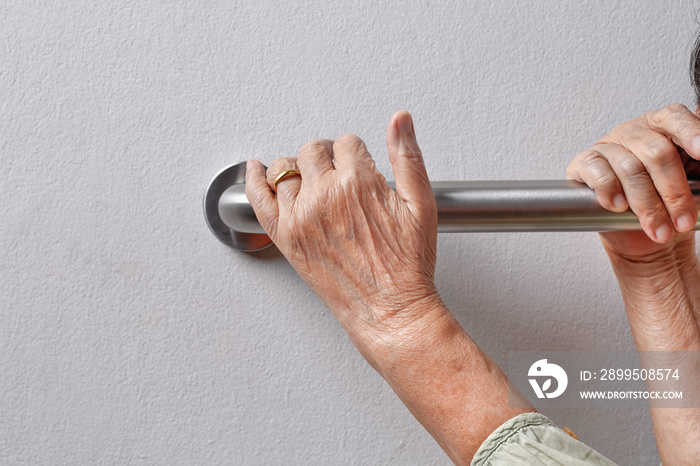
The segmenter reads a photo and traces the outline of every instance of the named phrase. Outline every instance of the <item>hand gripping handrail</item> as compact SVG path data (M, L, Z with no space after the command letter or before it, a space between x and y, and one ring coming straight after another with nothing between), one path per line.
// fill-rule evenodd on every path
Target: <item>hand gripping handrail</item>
M600 206L593 190L582 184L573 181L555 180L532 180L528 181L440 181L431 183L438 207L438 232L464 232L607 231L642 230L637 218L630 210L620 213L609 212ZM256 251L273 244L261 227L245 194L245 162L226 167L216 175L208 187L204 199L204 214L209 227L216 237L226 245L242 251ZM696 204L700 210L700 181L689 181ZM694 229L700 229L700 221ZM393 189L394 183L388 183Z

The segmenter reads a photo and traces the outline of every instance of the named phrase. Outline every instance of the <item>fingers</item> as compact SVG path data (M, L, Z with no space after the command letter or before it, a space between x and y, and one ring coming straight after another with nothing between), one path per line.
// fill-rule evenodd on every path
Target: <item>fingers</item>
M297 157L285 157L276 159L267 169L267 182L269 187L273 192L279 206L288 210L295 201L301 187L302 179L299 174L288 174L278 181L275 188L275 181L280 174L287 170L297 169Z
M245 189L246 195L255 213L258 220L265 231L274 241L274 235L276 230L277 220L279 215L278 210L278 205L273 192L267 181L265 169L263 165L257 160L249 160L246 165L245 184Z
M399 111L393 115L388 125L386 141L389 157L394 175L396 186L396 192L400 198L407 202L412 209L434 209L435 203L434 197L421 152L416 139L413 122L410 114L405 111Z
M651 111L643 115L643 119L649 128L668 137L676 144L684 148L689 155L696 160L700 160L700 119L692 112L688 108L681 104L673 104L658 110Z
M619 179L631 209L639 219L643 229L651 239L659 243L668 242L674 235L674 227L670 220L668 212L647 169L641 160L622 146L611 144L595 146L606 158Z
M372 170L376 167L364 143L361 139L354 135L347 134L339 137L334 141L332 150L336 170L352 173L367 170Z
M697 222L697 209L687 181L689 158L700 159L700 119L681 104L674 104L662 109L649 112L636 119L618 126L591 149L578 155L567 168L567 177L587 184L594 189L601 205L610 211L622 211L626 205L637 215L644 230L651 239L660 243L669 241L676 231L683 232L691 230Z
M679 154L674 145L668 138L661 134L646 128L637 128L632 131L625 142L625 147L631 152L636 155L643 164L673 223L672 227L681 232L691 230L697 219L697 211L693 197L688 184L684 167Z
M576 181L585 183L591 188L595 190L598 201L605 209L615 212L621 212L627 209L628 203L623 191L622 186L616 174L605 157L598 151L594 149L590 149L578 155L571 163L567 169L567 179L572 179Z
M683 105L673 104L661 109L648 112L632 122L622 125L607 137L607 141L623 146L643 163L667 211L673 228L680 232L691 230L697 221L697 208L687 182L688 176L692 174L695 163L687 164L689 158L700 159L700 119Z
M299 151L297 162L298 167L304 174L305 180L311 183L318 177L330 171L334 170L333 161L333 141L325 139L314 139L305 144Z

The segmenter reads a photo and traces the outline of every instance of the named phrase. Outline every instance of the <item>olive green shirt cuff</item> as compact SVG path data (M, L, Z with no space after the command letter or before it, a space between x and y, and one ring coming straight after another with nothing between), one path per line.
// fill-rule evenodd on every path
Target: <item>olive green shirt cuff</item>
M471 466L504 466L508 465L567 466L616 466L615 464L588 446L574 438L556 426L545 416L539 413L524 413L510 419L493 432L482 444L471 462Z

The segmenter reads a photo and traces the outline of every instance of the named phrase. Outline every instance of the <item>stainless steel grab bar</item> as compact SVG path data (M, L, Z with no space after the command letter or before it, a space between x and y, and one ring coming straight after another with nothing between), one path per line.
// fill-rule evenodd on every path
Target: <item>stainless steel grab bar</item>
M598 204L594 191L584 185L572 181L554 180L526 181L441 181L431 182L438 209L438 232L523 232L546 231L605 231L642 230L637 218L631 211L616 213L605 210ZM214 235L225 244L239 250L254 251L262 249L272 244L270 238L264 233L245 194L245 162L226 167L214 177L207 190L204 200L205 219ZM700 210L700 181L690 181L691 191ZM694 228L700 229L700 221Z

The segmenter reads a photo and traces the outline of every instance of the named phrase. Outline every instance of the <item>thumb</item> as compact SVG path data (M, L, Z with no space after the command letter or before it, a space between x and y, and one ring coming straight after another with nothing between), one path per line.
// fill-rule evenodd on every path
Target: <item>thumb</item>
M391 163L395 181L397 195L408 204L409 209L420 216L427 214L431 215L436 209L435 201L433 193L424 163L421 151L416 140L413 122L410 114L406 111L398 111L392 117L388 126L386 140L389 157Z

